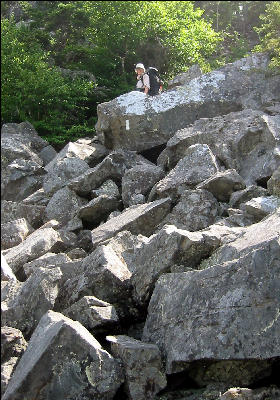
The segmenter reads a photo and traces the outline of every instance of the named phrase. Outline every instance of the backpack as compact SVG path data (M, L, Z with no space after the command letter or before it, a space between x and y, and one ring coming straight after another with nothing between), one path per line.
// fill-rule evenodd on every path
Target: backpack
M161 85L162 87L163 83L159 76L158 71L155 67L149 67L146 71L145 73L149 76L150 82L150 88L148 94L152 96L157 95L161 92L159 92ZM143 83L143 78L142 81Z

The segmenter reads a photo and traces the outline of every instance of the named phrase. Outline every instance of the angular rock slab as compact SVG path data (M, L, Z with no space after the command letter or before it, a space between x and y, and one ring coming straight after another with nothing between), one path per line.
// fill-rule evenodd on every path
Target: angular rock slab
M29 342L28 348L23 355L9 383L2 400L43 399L67 399L71 400L80 399L89 400L94 398L100 400L112 400L123 379L118 362L108 353L103 349L99 343L79 322L75 322L59 313L48 311L41 319Z
M7 249L15 246L23 242L30 233L34 232L34 230L31 226L26 220L25 218L21 218L4 224L1 224L1 249Z
M171 198L166 198L158 200L152 202L134 206L128 208L118 216L111 219L92 231L92 238L93 246L96 246L102 242L112 237L122 230L127 230L134 234L141 234L147 236L151 235L162 220L170 210L171 202Z
M159 96L150 97L140 92L133 91L118 97L110 102L99 104L97 108L98 120L96 127L97 134L102 143L109 149L124 149L142 151L166 143L178 129L182 129L202 117L212 117L226 114L232 111L238 111L245 108L254 108L259 109L264 106L279 99L280 88L278 76L267 78L264 74L267 69L269 59L266 54L255 54L248 57L196 78L180 87L164 92Z
M280 247L279 230L273 233L264 232L261 238L253 239L256 243L252 244L250 249L242 251L240 242L246 243L246 238L237 238L235 250L240 249L237 258L235 251L221 252L221 256L211 257L206 269L192 272L168 274L161 276L157 282L149 306L148 314L142 340L157 344L166 358L167 373L177 372L186 368L187 363L201 360L224 361L258 361L264 363L263 367L267 369L266 361L279 356L280 339L279 335L280 279ZM230 243L223 246L229 248L234 245ZM223 373L221 369L221 382Z
M241 176L248 185L256 185L260 181L266 181L280 164L279 142L280 140L280 115L270 116L259 110L250 109L246 109L238 112L230 112L229 114L212 118L202 118L196 121L193 125L177 131L173 137L168 141L166 148L160 155L157 161L158 165L165 169L170 170L184 157L187 150L190 146L200 143L207 144L219 162L227 169L235 169Z
M160 352L157 346L152 344L144 343L140 341L124 335L118 335L116 336L107 336L106 338L111 344L111 351L114 357L118 358L121 360L124 367L126 380L125 381L126 391L130 400L150 400L154 399L155 395L166 386L167 382L163 368Z
M43 223L43 216L45 208L43 205L25 204L22 202L18 202L2 200L1 203L1 219L2 223L6 223L21 218L25 218L32 227L36 229L40 227Z
M154 186L149 196L149 199L159 198L169 196L176 197L178 190L181 185L191 188L209 178L213 175L218 172L219 168L215 157L208 145L202 144L191 145L186 151L185 155L171 171L160 181Z

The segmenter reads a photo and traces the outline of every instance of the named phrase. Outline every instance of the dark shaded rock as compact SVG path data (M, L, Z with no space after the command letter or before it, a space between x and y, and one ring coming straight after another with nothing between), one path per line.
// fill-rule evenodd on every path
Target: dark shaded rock
M229 201L232 193L246 188L246 184L240 175L233 169L229 169L229 170L218 172L214 175L204 181L197 186L198 189L206 189L214 195L218 201L225 202Z
M89 399L112 400L118 388L124 380L118 363L110 354L106 352L92 335L79 323L52 311L48 311L41 319L29 342L28 348L22 357L17 367L2 399L7 400L18 400L24 397L29 399L36 397L74 400L78 398Z
M48 145L41 150L39 154L38 154L42 161L43 161L44 165L45 166L57 156L57 151L52 147L54 146Z
M123 365L125 373L125 382L126 392L130 400L151 400L155 398L155 395L165 387L167 383L162 364L160 352L156 345L145 343L124 335L120 335L116 336L107 336L106 338L111 344L111 351L114 357L120 359Z
M272 195L274 195L280 197L280 165L273 173L270 179L268 180L267 185L268 192Z
M108 217L110 213L117 209L121 206L121 201L114 197L109 196L105 194L103 194L92 200L83 206L78 210L77 215L80 219L88 222L95 223L96 225L103 221Z
M7 223L21 218L25 218L28 223L35 229L39 228L43 223L43 215L45 210L45 206L37 205L24 204L23 202L18 202L2 200L1 203L1 219L2 223Z

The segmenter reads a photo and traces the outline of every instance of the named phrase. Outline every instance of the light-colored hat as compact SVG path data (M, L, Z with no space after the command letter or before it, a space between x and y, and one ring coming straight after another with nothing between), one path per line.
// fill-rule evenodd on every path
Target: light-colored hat
M145 68L143 64L142 63L138 63L137 65L136 63L135 69L140 68L144 70L145 72Z

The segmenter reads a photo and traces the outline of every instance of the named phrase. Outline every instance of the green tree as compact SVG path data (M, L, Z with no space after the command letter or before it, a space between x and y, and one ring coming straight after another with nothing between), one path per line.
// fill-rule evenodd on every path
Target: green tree
M93 89L94 85L81 79L73 81L64 77L58 69L47 62L47 54L42 50L38 43L32 41L32 35L26 27L17 27L14 20L2 19L1 28L1 65L2 69L1 80L1 106L2 120L6 122L19 122L28 120L44 135L53 143L63 142L73 136L73 126L76 126L76 135L80 124L82 132L87 128L84 124L85 106L88 94Z
M260 15L260 18L263 23L260 28L254 28L260 37L260 44L255 47L253 51L268 51L271 55L271 61L270 65L272 69L275 69L279 71L280 67L280 1L275 1L268 4L266 8L265 13Z

